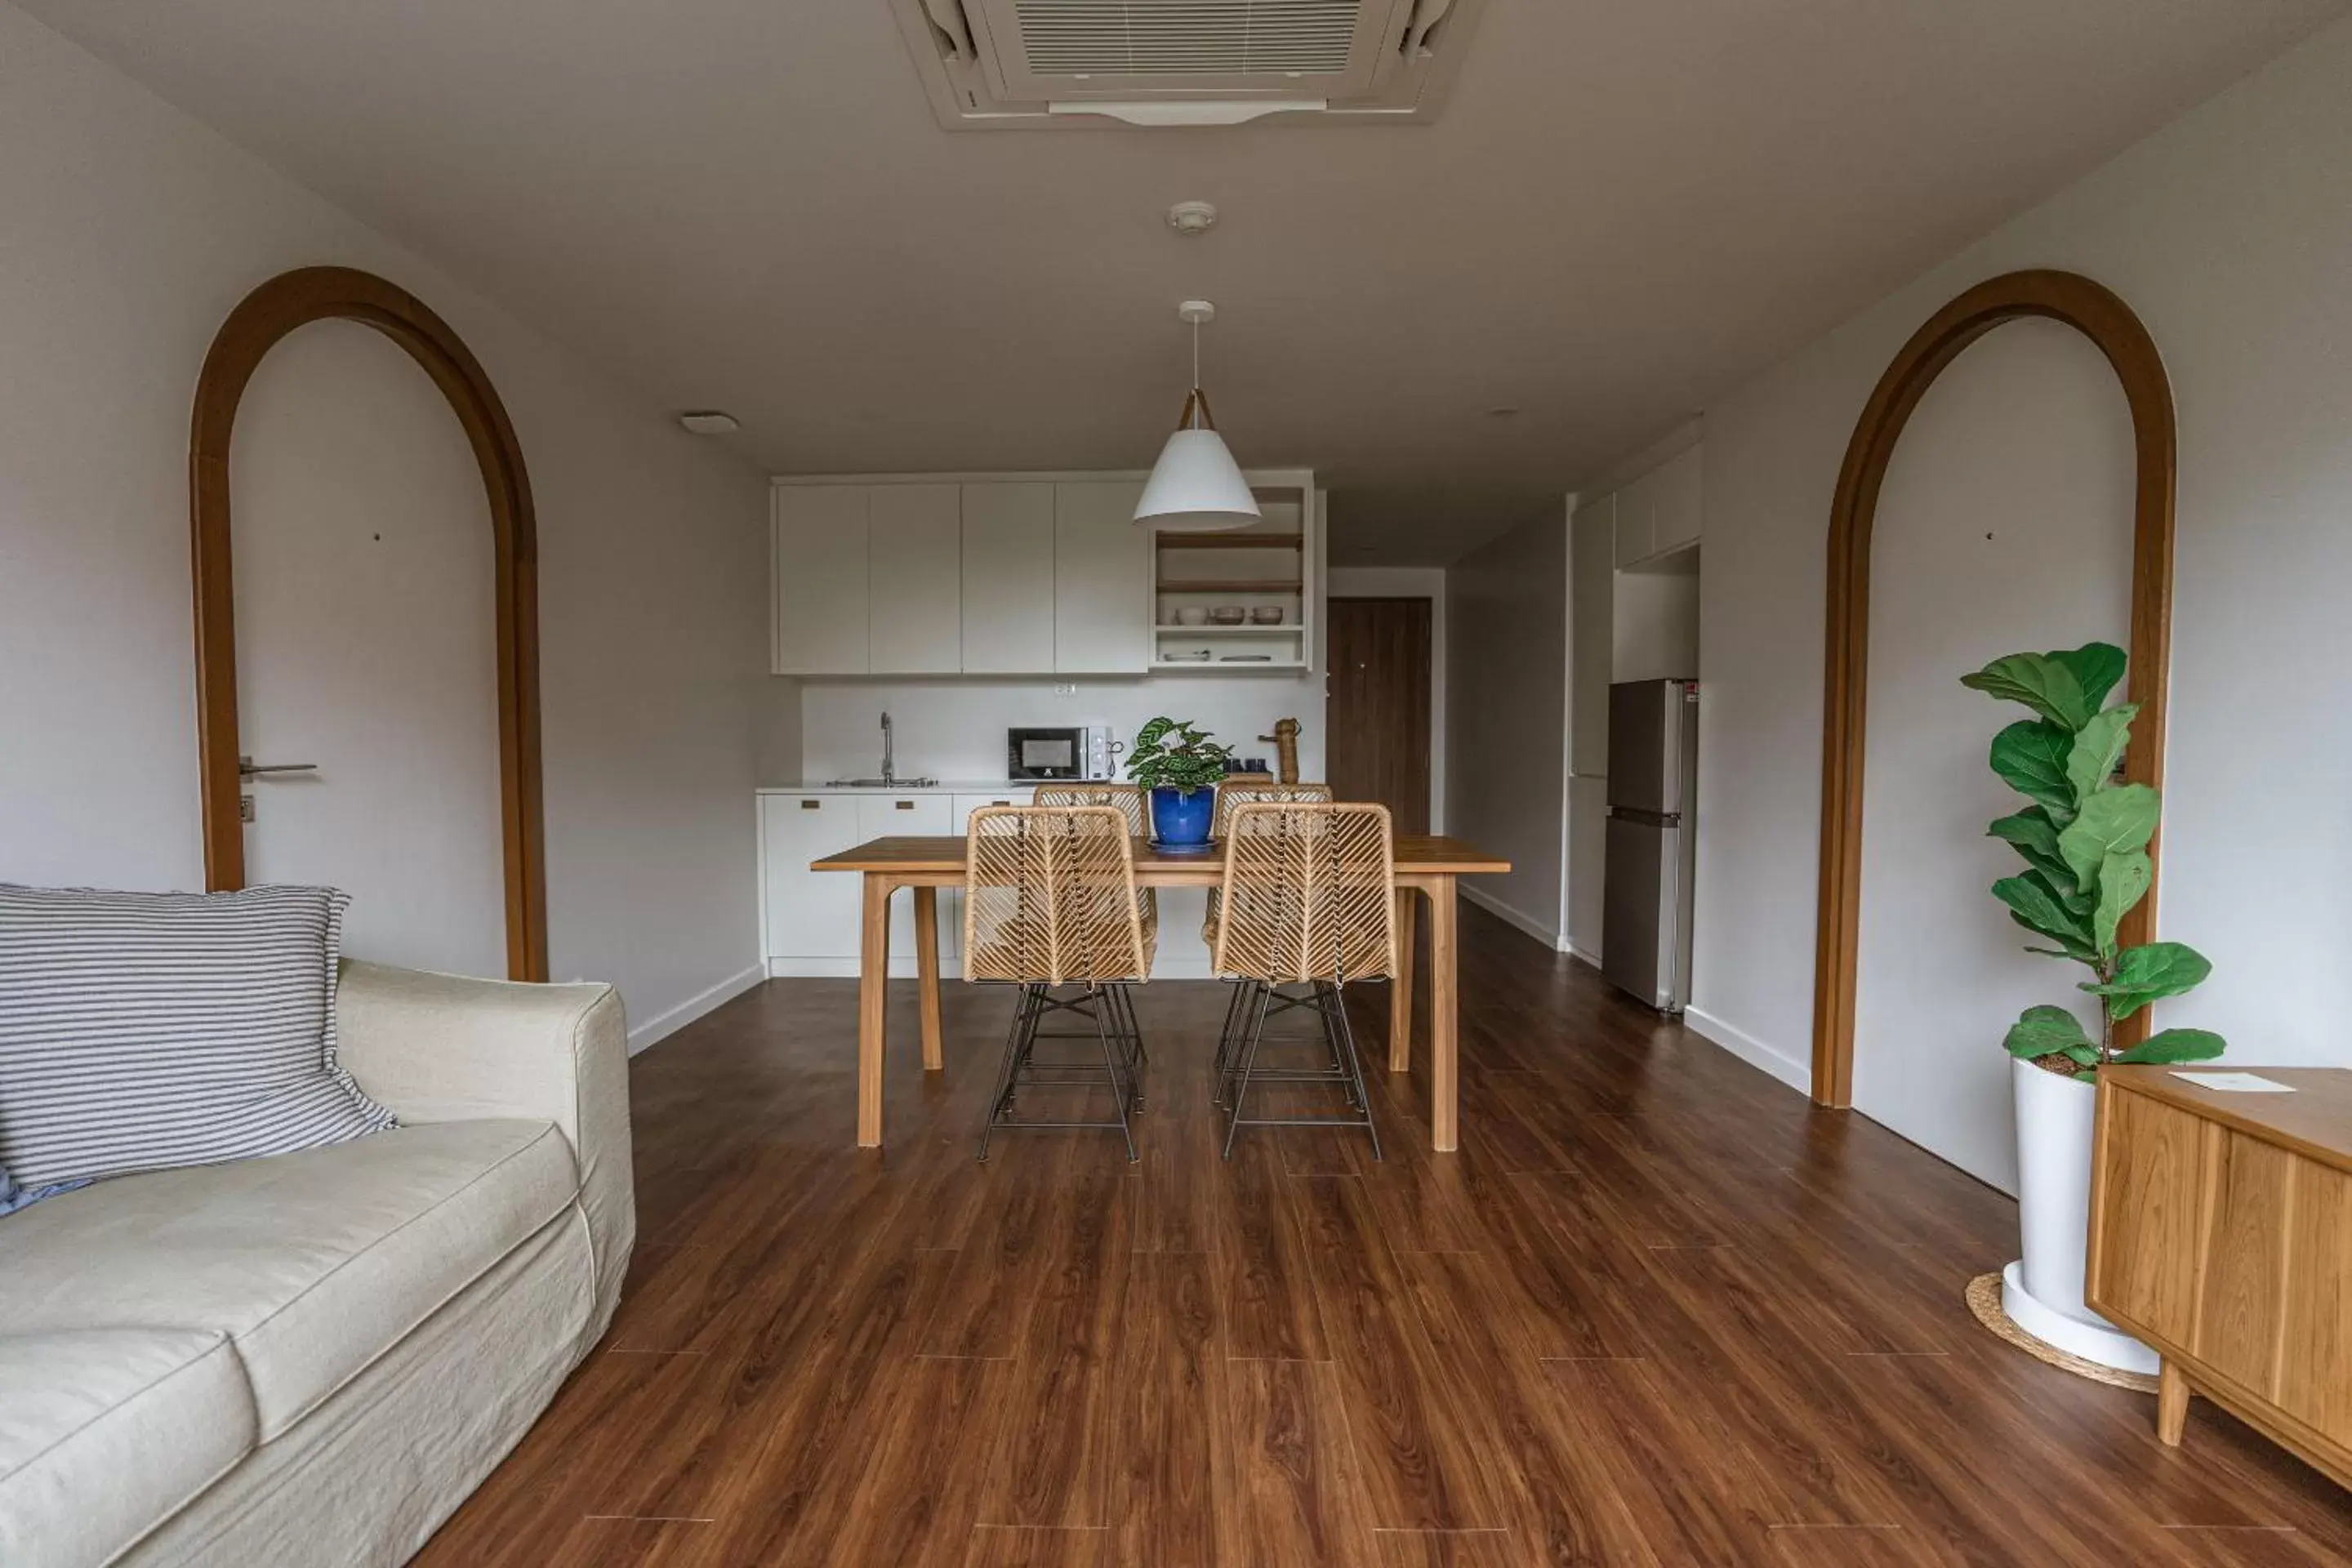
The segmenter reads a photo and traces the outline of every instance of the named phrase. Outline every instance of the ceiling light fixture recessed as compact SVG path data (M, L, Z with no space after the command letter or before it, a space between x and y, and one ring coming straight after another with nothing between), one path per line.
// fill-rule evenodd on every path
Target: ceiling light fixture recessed
M688 431L699 435L726 435L740 430L740 422L730 415L716 409L682 412L678 416L678 422Z
M1214 305L1208 300L1184 300L1178 308L1178 318L1192 329L1194 374L1176 430L1169 437L1152 470L1132 519L1137 525L1198 531L1233 530L1247 526L1262 517L1258 504L1232 454L1217 431L1199 375L1199 328L1215 318Z

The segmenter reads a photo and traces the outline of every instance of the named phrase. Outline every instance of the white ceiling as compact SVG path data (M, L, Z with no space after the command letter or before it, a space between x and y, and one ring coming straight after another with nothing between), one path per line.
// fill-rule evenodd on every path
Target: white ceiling
M1748 375L2347 8L2328 0L1490 0L1440 124L1425 127L946 132L935 121L885 0L382 0L367 5L304 0L18 0L29 11L673 407L723 406L742 418L741 450L779 471L1146 467L1181 402L1186 349L1174 302L1201 294L1221 308L1204 349L1218 418L1244 464L1315 466L1333 489L1337 562L1442 563L1672 426ZM1162 211L1192 196L1215 202L1223 221L1204 239L1175 237Z

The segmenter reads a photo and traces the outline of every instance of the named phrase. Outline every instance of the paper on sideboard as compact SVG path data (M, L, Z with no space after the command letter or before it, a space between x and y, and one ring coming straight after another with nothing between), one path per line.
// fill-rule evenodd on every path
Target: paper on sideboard
M2294 1093L2293 1087L2252 1073L2240 1071L2201 1072L2175 1070L2172 1076L2202 1088L2227 1092L2268 1093Z

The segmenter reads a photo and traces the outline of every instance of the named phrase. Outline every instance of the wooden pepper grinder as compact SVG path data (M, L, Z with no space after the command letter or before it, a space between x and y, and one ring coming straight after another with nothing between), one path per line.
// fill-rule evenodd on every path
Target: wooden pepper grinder
M1301 727L1296 718L1285 718L1277 721L1274 733L1258 737L1260 741L1276 742L1277 749L1277 779L1285 786L1299 783L1297 753L1297 737Z

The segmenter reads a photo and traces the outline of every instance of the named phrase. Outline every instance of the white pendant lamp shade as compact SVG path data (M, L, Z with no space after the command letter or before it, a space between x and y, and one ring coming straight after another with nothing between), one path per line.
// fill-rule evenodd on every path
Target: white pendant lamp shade
M1242 528L1258 521L1261 515L1255 498L1221 436L1213 428L1181 428L1171 434L1153 469L1135 514L1136 523L1192 531Z
M1188 301L1179 309L1180 317L1194 329L1194 376L1176 430L1167 438L1132 519L1139 526L1202 531L1244 528L1260 520L1261 512L1250 487L1215 426L1205 394L1199 388L1198 331L1202 322L1213 319L1213 307L1205 301Z

